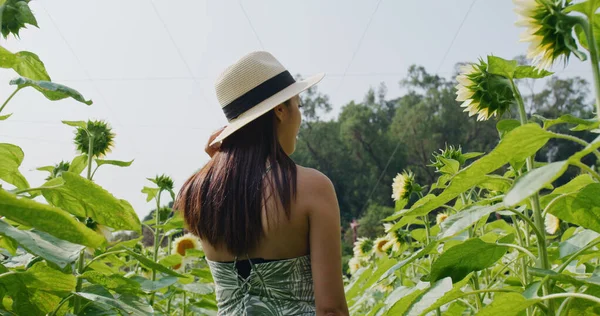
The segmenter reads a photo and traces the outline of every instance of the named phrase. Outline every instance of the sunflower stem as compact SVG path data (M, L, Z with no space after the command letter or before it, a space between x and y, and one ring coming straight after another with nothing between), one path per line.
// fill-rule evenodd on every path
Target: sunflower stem
M0 114L2 111L8 103L21 88L22 90L22 87L17 87L13 93L9 96L0 108ZM1 17L1 11L0 13L0 19ZM4 7L3 5L2 8Z
M539 198L539 194L536 192L530 199L533 215L533 221L539 234L537 243L538 249L538 255L537 266L548 271L550 266L546 244L545 226L542 214ZM514 96L518 105L521 125L525 125L528 121L524 103L521 95L512 78L510 81ZM534 168L534 160L532 155L526 159L527 172L531 172ZM549 294L549 286L547 282L542 283L544 296ZM550 306L551 310L552 306Z
M580 24L584 31L588 44L592 69L594 80L594 88L596 100L596 114L600 121L600 73L598 51L597 44L595 39L593 25L594 25L593 20L594 15L593 14L588 17L590 20L589 22L583 18L577 18L576 21Z
M89 180L92 180L92 164L93 154L94 136L90 133L88 132L89 145L88 154L87 176L88 181ZM86 216L87 218L87 213Z
M80 276L82 274L85 268L85 250L83 250L79 253L79 257L77 267L77 272ZM74 300L74 310L73 310L75 314L79 314L79 311L81 302L81 298L78 296L73 296ZM76 285L75 292L81 292L83 282L83 278L78 277L77 280Z
M583 171L587 172L597 180L600 181L600 175L595 171L587 165L583 163L578 161L579 162L572 162L571 164L575 166L580 168Z
M162 192L159 188L158 196L157 194L156 201L155 219L154 238L154 246L153 261L156 262L158 261L159 240L160 230L159 226L160 224L160 211L159 213L160 205L160 197ZM152 281L156 281L156 269L152 269ZM153 305L154 299L154 293L152 293L150 301L150 305Z

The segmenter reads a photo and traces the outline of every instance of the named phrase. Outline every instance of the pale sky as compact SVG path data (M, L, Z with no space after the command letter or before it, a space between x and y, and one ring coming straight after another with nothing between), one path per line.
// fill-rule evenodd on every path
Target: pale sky
M39 54L53 81L73 87L95 103L89 107L72 100L50 102L33 89L22 90L1 114L14 113L8 120L0 122L0 141L19 145L26 154L21 170L32 186L40 186L48 173L36 171L37 167L72 159L76 154L72 144L73 128L61 124L61 120L103 119L109 121L117 135L115 148L106 159L135 160L129 169L103 165L94 179L116 196L130 201L140 216L146 215L153 205L147 204L141 190L143 186L152 184L145 178L164 173L174 178L177 190L187 177L207 161L204 146L210 132L226 123L215 96L213 82L223 69L248 52L264 49L271 52L294 74L310 75L321 71L329 75L319 84L319 91L329 95L335 110L352 100L361 101L368 89L385 81L390 98L401 94L398 84L411 64L424 65L429 72L450 76L457 61L473 61L490 53L507 59L526 52L527 44L518 42L522 30L514 26L516 17L510 0L336 0L305 0L301 1L261 0L35 0L29 3L41 27L22 31L20 40L10 38L0 44L14 52L26 50ZM591 81L589 65L573 59L569 66L553 69L561 76L581 76ZM7 84L17 73L2 69L0 73L0 100L5 100L14 89Z

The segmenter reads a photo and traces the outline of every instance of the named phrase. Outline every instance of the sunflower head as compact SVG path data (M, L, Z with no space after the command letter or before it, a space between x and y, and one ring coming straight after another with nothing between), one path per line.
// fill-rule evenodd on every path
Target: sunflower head
M515 25L526 28L521 37L521 41L530 43L528 50L527 57L532 59L534 65L543 69L549 69L558 60L562 60L566 63L573 52L579 59L585 59L585 55L577 50L577 45L575 39L572 34L576 22L564 12L565 8L569 6L571 1L567 0L513 0L516 6L515 11L519 18Z
M397 174L393 180L392 189L393 189L392 198L396 201L408 199L413 192L417 192L421 190L420 186L415 182L414 175L411 171L404 171L400 174L401 173Z
M480 121L487 120L493 116L500 116L509 109L515 100L509 79L488 72L488 64L480 58L479 63L468 64L460 68L460 73L457 77L457 96L456 100L462 102L461 107L465 108L464 112L469 112L469 116L478 115L477 120Z
M19 37L19 32L21 28L26 28L26 24L32 25L38 28L37 20L28 6L29 0L7 0L4 4L4 10L0 19L2 21L1 25L1 32L4 38L6 38L12 33L15 37Z
M367 256L372 249L373 245L373 240L372 240L368 238L361 237L354 243L353 252L354 252L354 256L358 258Z
M77 127L76 134L74 141L78 151L84 154L89 154L90 150L89 145L90 141L90 137L92 137L93 142L91 154L95 157L103 157L113 149L115 135L108 123L103 121L87 121L87 128Z
M549 213L546 213L545 218L545 229L548 234L553 235L559 230L560 224L560 220L555 216Z
M385 238L389 241L383 246L383 251L387 251L391 248L393 252L398 252L402 245L401 241L405 239L404 238L403 231L399 229L393 229L393 224L388 223L384 223L384 227L386 234Z
M349 260L348 264L350 272L350 274L354 274L360 269L361 265L362 264L360 259L355 257L353 257Z
M149 180L156 184L160 190L165 191L172 191L174 187L174 183L172 179L168 176L163 174L164 175L158 175L154 178L148 178L148 181Z
M178 254L185 257L187 249L195 249L200 250L202 249L199 238L192 234L188 233L184 235L173 240L172 245L172 254ZM178 270L187 263L185 260L180 264L178 264L172 267L177 270Z
M449 217L449 215L445 213L438 213L436 217L436 224L440 225L443 222Z
M50 180L61 176L63 172L67 172L69 170L70 166L70 162L61 161L60 163L56 164L51 172L51 174L44 180L48 181Z
M386 254L386 250L384 250L386 245L386 244L391 241L387 237L380 237L376 239L375 239L373 247L373 253L378 257L382 257Z

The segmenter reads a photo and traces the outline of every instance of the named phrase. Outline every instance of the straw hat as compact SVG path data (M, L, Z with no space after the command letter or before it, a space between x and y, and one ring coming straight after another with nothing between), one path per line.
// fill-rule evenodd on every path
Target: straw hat
M229 122L227 126L210 145L220 142L247 124L281 104L321 81L325 74L321 73L301 81L296 81L290 73L277 59L268 52L260 51L248 54L226 69L218 78L215 84L216 94L223 111Z

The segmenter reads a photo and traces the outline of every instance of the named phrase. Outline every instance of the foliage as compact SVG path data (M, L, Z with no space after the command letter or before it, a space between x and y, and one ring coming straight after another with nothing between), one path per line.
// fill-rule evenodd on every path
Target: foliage
M600 180L596 165L600 156L599 111L594 118L585 96L585 83L578 79L550 78L541 93L523 96L519 88L553 73L511 60L487 55L487 62L479 61L476 66L464 67L458 77L457 100L466 101L468 112L480 114L480 119L489 120L492 109L501 120L497 124L499 142L484 155L467 154L472 161L468 162L456 148L449 147L435 154L431 165L439 176L416 201L405 195L393 215L382 218L387 231L403 231L404 244L381 257L377 252L355 254L350 261L361 260L360 268L353 270L345 292L353 315L573 315L597 313L600 302L598 279L600 228L599 208ZM559 58L567 59L570 53L580 56L571 34L576 24L591 33L595 11L600 7L600 1L584 1L570 7L570 1L551 1L519 0L517 14L528 15L519 25L530 27L539 24L527 40L532 42L529 57L545 68ZM598 60L596 43L587 37L593 68L597 72ZM600 100L600 76L596 76L594 84L597 105ZM550 36L556 36L565 39L549 47ZM434 223L429 215L434 212L441 214ZM588 19L573 15L574 11L584 13ZM502 96L484 100L483 94ZM485 81L493 79L503 85ZM549 32L559 29L560 35Z
M183 231L183 219L172 214L172 201L160 203L162 193L168 192L174 199L173 182L166 174L152 179L157 188L144 187L144 192L150 192L148 201L154 200L160 212L149 221L142 223L130 203L115 196L93 181L93 177L101 166L129 167L134 161L99 159L111 151L116 135L105 121L66 121L62 123L76 128L74 142L79 155L68 161L38 168L38 171L49 172L46 182L33 188L19 170L25 153L15 144L0 144L0 178L4 185L0 189L0 248L3 248L0 266L0 315L112 315L189 314L196 305L195 313L216 314L216 301L210 272L201 250L171 254L171 240ZM52 102L69 97L87 105L93 104L74 89L51 81L43 63L38 56L30 52L13 53L0 46L0 67L14 70L20 77L9 83L17 87L0 108L1 113L14 95L24 88L33 87ZM0 1L0 19L3 36L13 33L16 37L25 24L38 25L25 0ZM151 232L155 242L148 248L136 237L142 230L142 226ZM10 114L0 116L0 121L10 119Z

